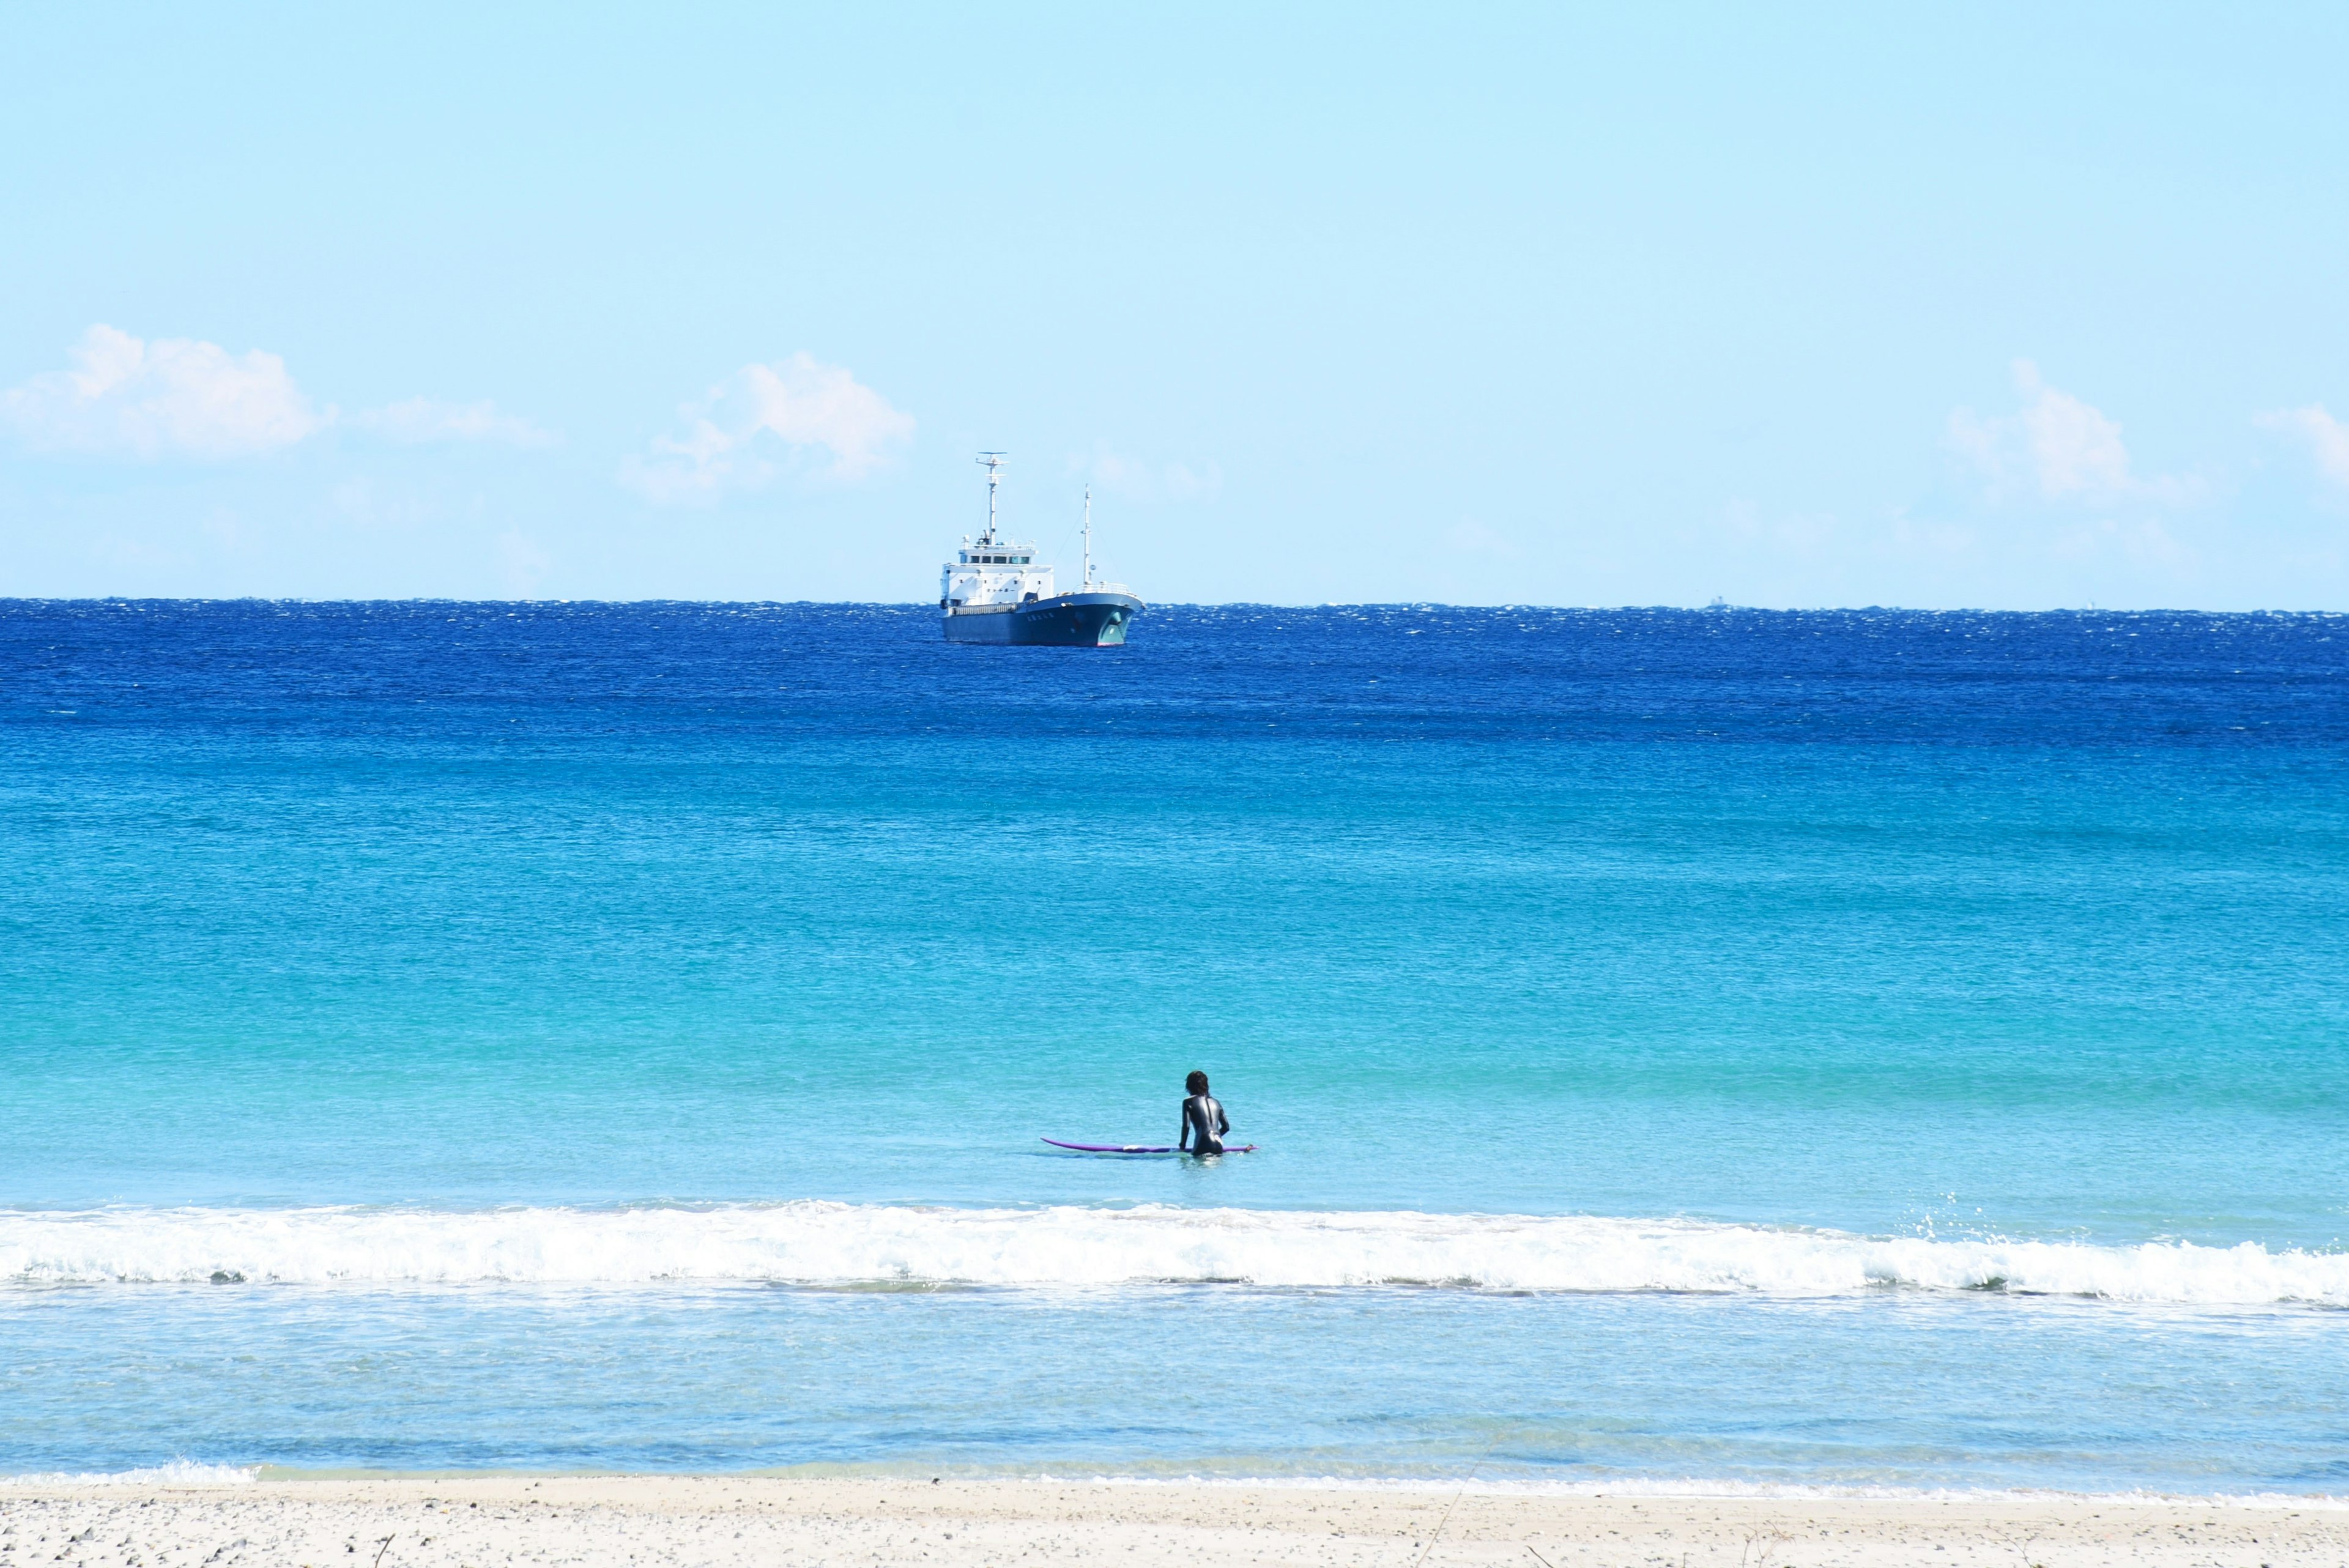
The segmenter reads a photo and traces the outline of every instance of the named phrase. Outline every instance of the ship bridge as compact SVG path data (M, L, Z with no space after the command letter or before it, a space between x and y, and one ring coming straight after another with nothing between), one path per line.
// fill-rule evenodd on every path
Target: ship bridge
M955 560L945 564L942 580L942 607L1014 605L1054 596L1053 566L1037 563L1034 545L998 537L991 532L976 538L965 537Z
M996 491L1003 464L1003 452L982 452L978 461L988 472L988 514L987 530L976 538L965 535L956 558L943 567L941 607L950 616L957 610L1010 607L1054 596L1052 566L1036 563L1034 544L1010 540L999 535L997 519Z

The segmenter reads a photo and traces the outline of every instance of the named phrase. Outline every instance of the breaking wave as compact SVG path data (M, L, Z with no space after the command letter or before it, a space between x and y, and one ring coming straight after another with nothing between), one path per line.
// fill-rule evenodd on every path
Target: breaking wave
M177 1459L160 1465L112 1471L38 1472L0 1477L7 1484L21 1487L85 1487L108 1486L172 1487L213 1487L251 1485L257 1478L256 1469Z
M2130 1245L1903 1238L1678 1220L1177 1208L951 1209L804 1201L772 1204L460 1211L380 1208L0 1210L0 1281L20 1285L147 1282L421 1284L762 1282L812 1285L1101 1286L1220 1282L1270 1287L1434 1286L1499 1292L1720 1293L1821 1299L1905 1288L2212 1305L2299 1303L2349 1308L2349 1253L2159 1241Z

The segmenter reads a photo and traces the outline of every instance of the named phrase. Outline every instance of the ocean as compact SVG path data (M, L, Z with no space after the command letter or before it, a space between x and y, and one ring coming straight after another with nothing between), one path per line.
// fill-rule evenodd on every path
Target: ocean
M0 1471L606 1469L1385 1480L1603 1489L2000 1489L2349 1495L2349 617L1161 606L1112 650L947 646L927 608L813 605L0 602ZM1064 1154L1040 1140L1168 1143L1194 1067L1257 1151L1210 1162Z

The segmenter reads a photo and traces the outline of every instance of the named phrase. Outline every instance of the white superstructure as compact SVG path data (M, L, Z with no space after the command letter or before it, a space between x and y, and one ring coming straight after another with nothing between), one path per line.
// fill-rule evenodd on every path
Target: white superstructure
M988 469L988 523L985 533L977 539L965 535L956 559L946 564L942 575L942 609L1017 605L1055 597L1053 566L1035 561L1035 545L999 537L997 521L997 488L1004 458L1002 452L988 452L978 460Z

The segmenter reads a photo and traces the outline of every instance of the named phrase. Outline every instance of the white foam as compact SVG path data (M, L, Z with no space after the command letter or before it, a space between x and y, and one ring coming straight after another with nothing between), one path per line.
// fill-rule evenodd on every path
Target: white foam
M105 1486L238 1486L253 1484L258 1477L255 1469L177 1459L160 1466L104 1472L47 1472L22 1474L4 1478L7 1484L21 1486L80 1487Z
M1785 1501L1841 1499L1948 1501L2002 1501L2073 1499L2118 1505L2220 1504L2240 1508L2349 1511L2349 1498L2325 1493L2194 1493L2137 1490L2101 1492L2025 1487L1955 1487L1853 1482L1795 1483L1725 1479L1620 1476L1602 1480L1451 1479L1434 1475L1401 1478L1193 1475L1174 1477L1097 1474L1081 1479L1092 1485L1149 1488L1278 1489L1319 1491L1541 1497L1744 1499ZM1036 1480L1064 1482L1075 1479L1044 1473Z
M1493 1291L1728 1293L1822 1299L1899 1288L2091 1297L2121 1302L2234 1305L2298 1303L2349 1307L2349 1253L2155 1241L2131 1245L1862 1236L1832 1231L1620 1218L1141 1208L950 1209L806 1201L776 1204L460 1211L385 1208L119 1209L72 1212L0 1210L0 1280L20 1284L145 1282L600 1283L741 1281L829 1285L883 1282L1071 1287L1228 1281L1268 1287L1441 1286Z

